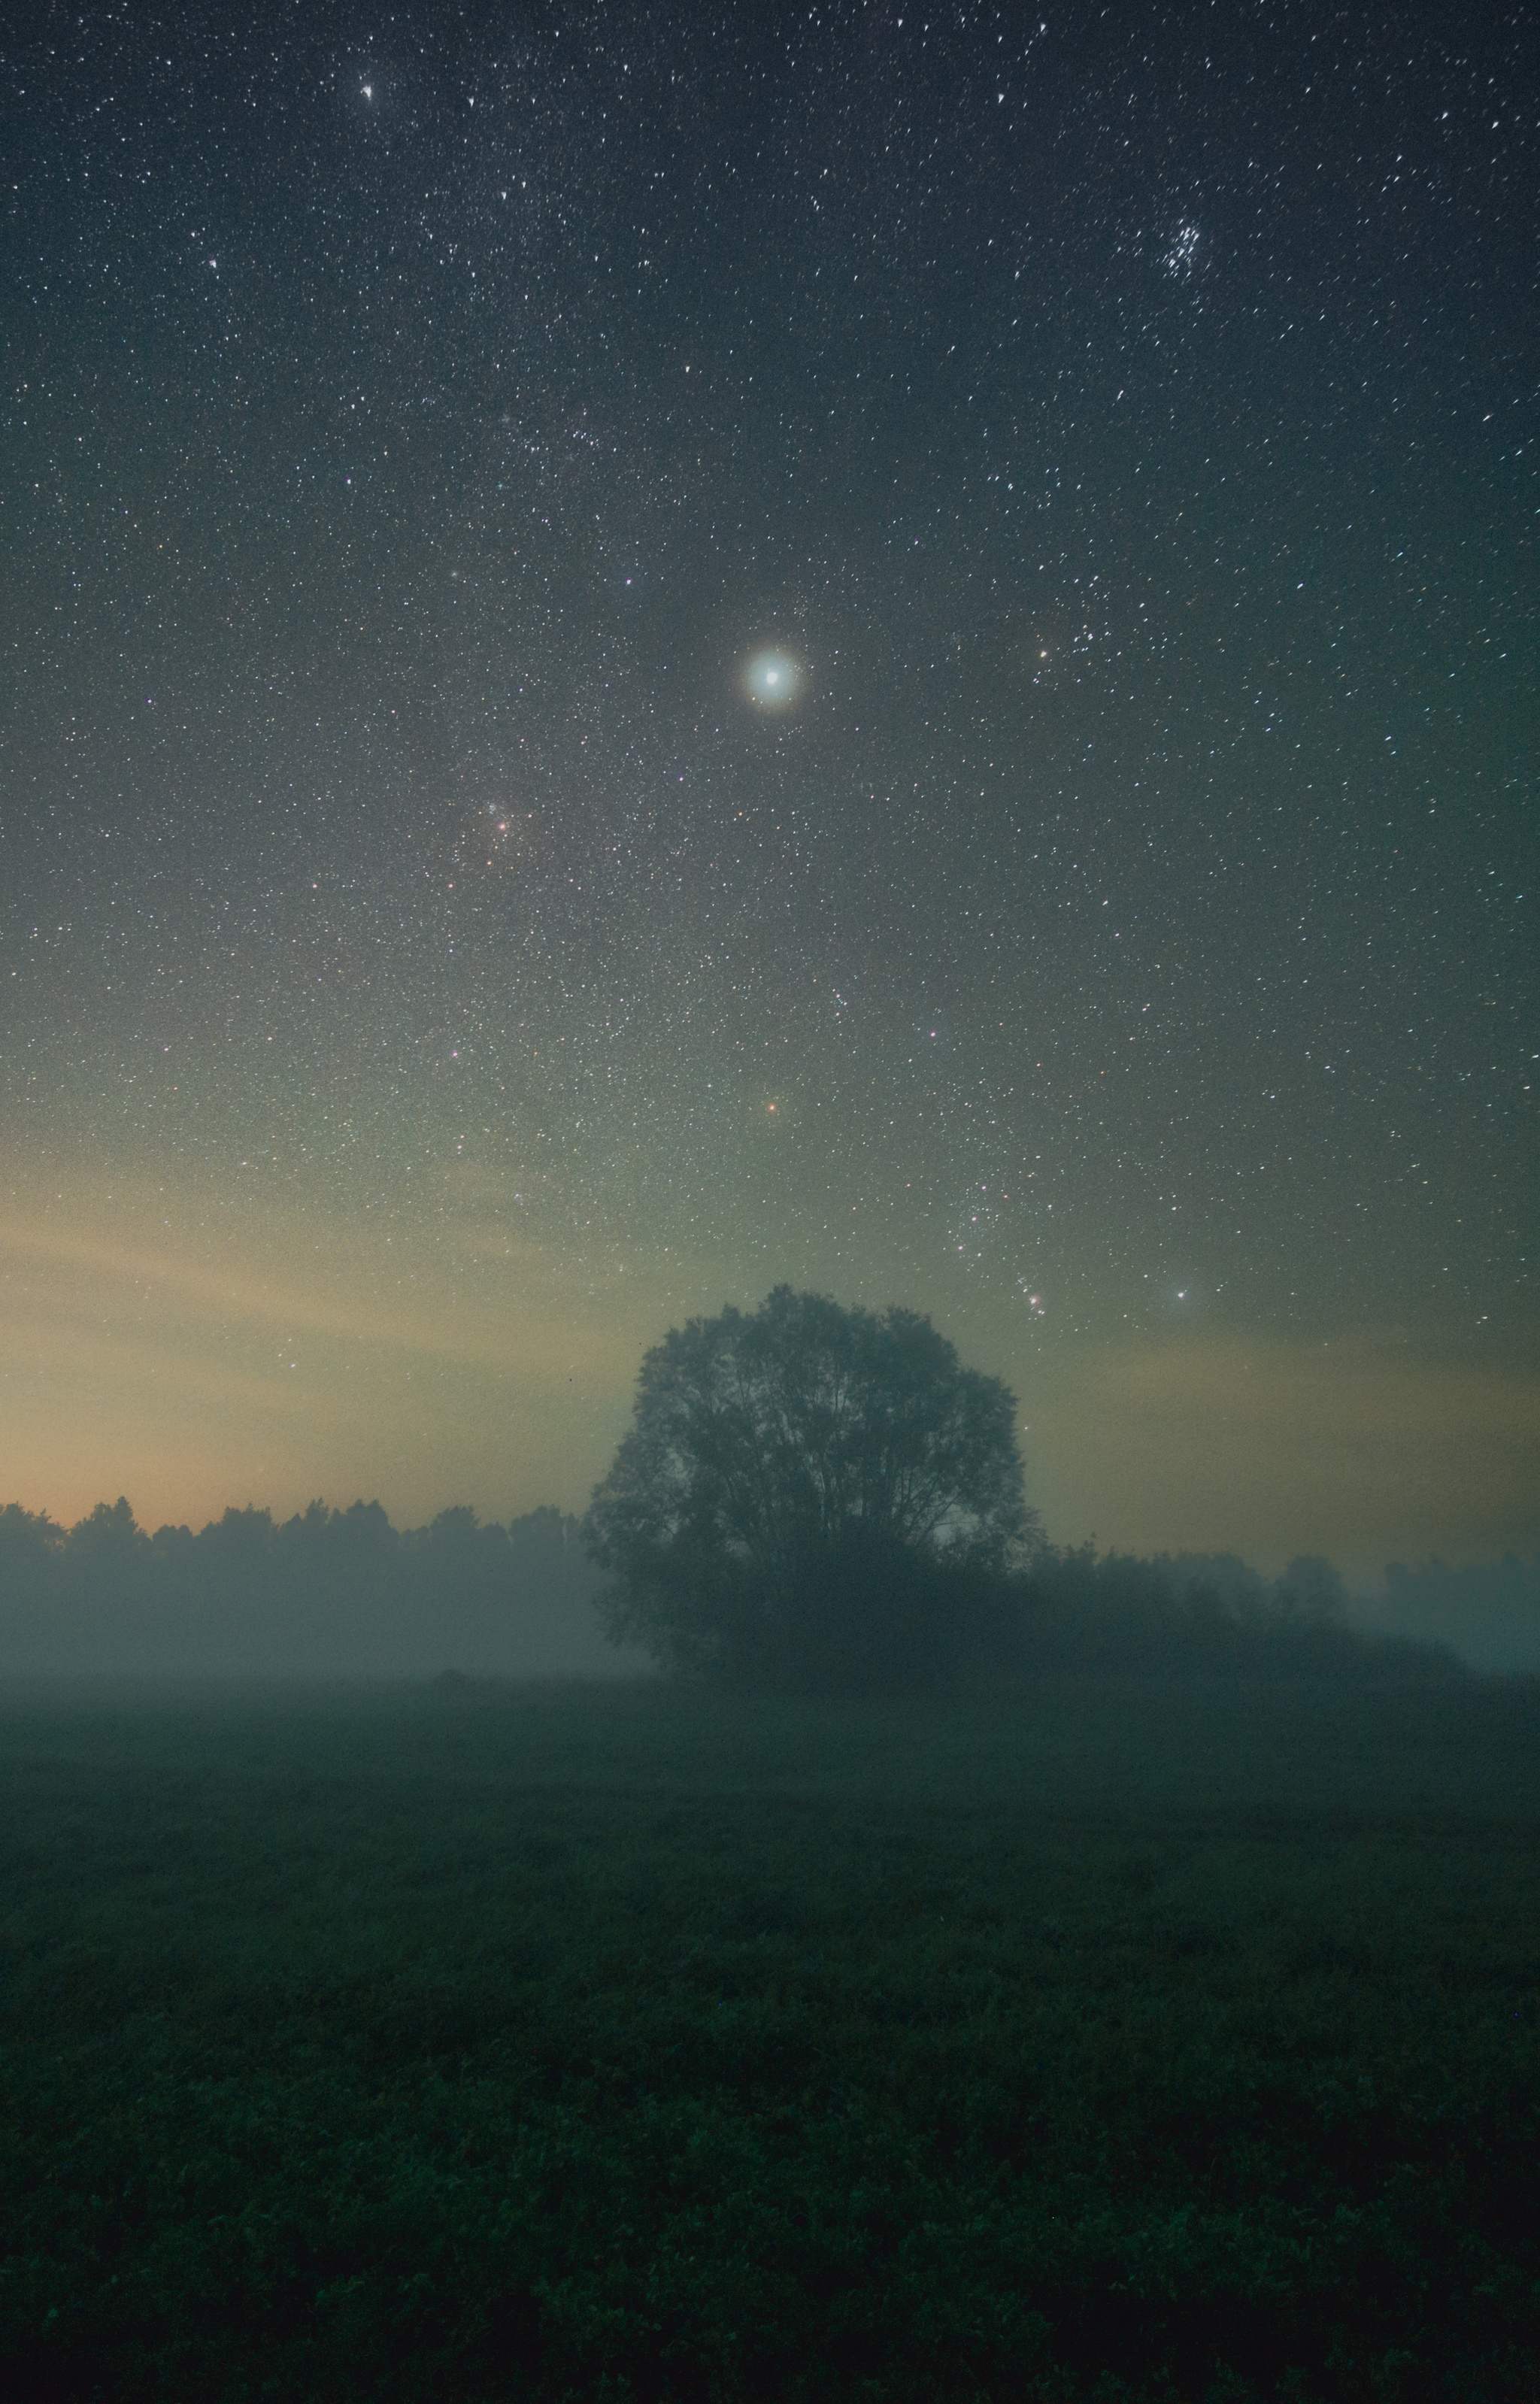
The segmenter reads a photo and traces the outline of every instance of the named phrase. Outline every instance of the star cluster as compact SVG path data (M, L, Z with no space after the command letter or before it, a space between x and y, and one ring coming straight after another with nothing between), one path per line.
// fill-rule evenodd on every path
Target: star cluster
M1056 1534L1327 1548L1535 1542L1536 543L1540 526L1540 60L1528 11L1189 9L628 8L400 9L381 22L327 5L141 21L100 7L16 39L7 67L2 1130L12 1169L7 1279L29 1302L0 1394L44 1504L49 1455L90 1391L94 1500L157 1378L159 1460L190 1444L212 1506L255 1477L301 1483L324 1430L335 1478L497 1507L581 1501L623 1421L638 1349L681 1315L791 1282L924 1308L1021 1393L1035 1488ZM285 1313L328 1330L303 1434L258 1366L261 1246ZM1507 1481L1474 1503L1459 1465L1397 1538L1417 1446L1464 1408ZM1347 1358L1362 1448L1320 1502L1309 1444L1339 1406ZM235 1385L209 1417L198 1393L248 1339L239 1386L268 1433L247 1469ZM116 1349L97 1352L68 1295L94 1245ZM124 1302L130 1258L179 1296L175 1378L157 1307ZM436 1329L391 1354L361 1293ZM1151 1446L1151 1421L1190 1428L1192 1475Z

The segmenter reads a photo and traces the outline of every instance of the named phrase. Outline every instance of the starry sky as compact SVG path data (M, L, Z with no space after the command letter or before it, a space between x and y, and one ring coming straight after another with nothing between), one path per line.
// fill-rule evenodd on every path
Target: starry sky
M1535 782L1540 705L1540 19L1517 5L88 5L8 11L0 54L5 209L0 538L0 1496L67 1519L125 1490L144 1523L377 1495L397 1520L582 1504L627 1421L640 1353L673 1323L791 1284L921 1310L1019 1396L1029 1490L1057 1542L1331 1555L1362 1578L1392 1558L1485 1558L1540 1546Z

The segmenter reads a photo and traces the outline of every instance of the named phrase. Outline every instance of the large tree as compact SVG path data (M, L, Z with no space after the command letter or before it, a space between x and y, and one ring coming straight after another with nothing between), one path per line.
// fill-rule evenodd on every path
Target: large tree
M1036 1540L1037 1518L1026 1504L1013 1396L999 1379L961 1366L955 1347L918 1314L895 1307L879 1315L779 1286L752 1316L730 1308L671 1332L643 1361L632 1426L595 1494L584 1530L589 1552L610 1580L599 1605L615 1641L641 1642L663 1663L785 1684L861 1685L914 1683L953 1659Z

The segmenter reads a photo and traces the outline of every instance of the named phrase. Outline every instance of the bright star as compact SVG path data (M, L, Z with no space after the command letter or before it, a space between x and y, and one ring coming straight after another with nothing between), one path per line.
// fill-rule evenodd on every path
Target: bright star
M801 684L803 672L798 663L788 654L777 650L767 650L753 654L749 660L743 672L744 685L749 698L763 707L782 707L794 699Z

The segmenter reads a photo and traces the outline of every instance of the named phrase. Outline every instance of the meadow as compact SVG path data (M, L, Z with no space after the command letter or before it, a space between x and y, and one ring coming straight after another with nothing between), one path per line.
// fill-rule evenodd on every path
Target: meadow
M0 2349L7 2392L29 2399L457 2398L1134 2400L1533 2399L1540 2391L1540 1687L1411 1670L1379 1680L1048 1677L1018 1696L945 1702L758 1702L651 1684L237 1691L14 1685L0 1691Z

